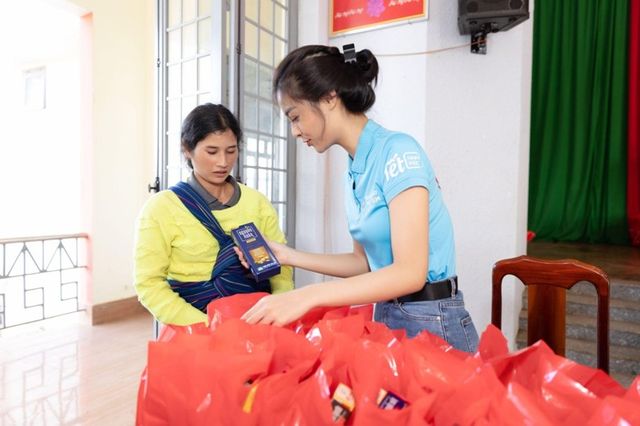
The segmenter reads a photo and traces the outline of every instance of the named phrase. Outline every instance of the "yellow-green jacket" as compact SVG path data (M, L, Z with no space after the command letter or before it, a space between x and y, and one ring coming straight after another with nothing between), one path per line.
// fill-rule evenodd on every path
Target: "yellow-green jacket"
M188 282L210 280L219 247L218 242L187 209L172 191L166 190L156 194L149 199L139 215L136 227L135 252L135 286L140 302L161 322L167 324L186 325L207 321L206 314L189 304L170 288L167 279ZM211 211L227 234L232 229L248 222L253 222L266 239L285 243L285 237L280 228L276 211L266 197L259 192L239 183L241 193L239 201L233 207ZM270 278L272 292L277 293L293 289L292 267L283 266L280 274Z

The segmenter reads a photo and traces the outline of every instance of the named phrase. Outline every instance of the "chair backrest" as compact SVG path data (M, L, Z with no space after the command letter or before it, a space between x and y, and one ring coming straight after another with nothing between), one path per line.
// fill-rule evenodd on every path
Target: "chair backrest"
M539 259L527 256L520 256L515 258L500 260L493 266L492 281L492 324L501 329L502 299L502 280L507 275L514 275L528 288L528 305L527 344L531 345L542 338L558 355L565 355L566 320L565 313L566 291L578 282L584 281L589 282L596 288L598 303L597 326L597 366L608 374L609 368L609 280L605 272L596 267L574 259L552 260Z

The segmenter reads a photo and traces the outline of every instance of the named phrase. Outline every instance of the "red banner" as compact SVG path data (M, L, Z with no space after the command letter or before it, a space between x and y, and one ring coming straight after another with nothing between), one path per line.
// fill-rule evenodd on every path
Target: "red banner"
M393 23L399 21L425 17L427 16L427 0L331 0L331 11L330 28L332 36L351 31L356 30L372 29L378 26Z

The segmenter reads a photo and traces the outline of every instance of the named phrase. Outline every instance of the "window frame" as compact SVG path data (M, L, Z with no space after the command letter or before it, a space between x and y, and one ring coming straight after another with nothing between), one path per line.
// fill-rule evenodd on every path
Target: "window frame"
M243 119L245 115L243 97L245 87L244 50L245 13L246 1L255 1L259 10L261 2L268 1L280 4L286 3L288 32L288 37L285 54L297 46L298 0L210 0L208 6L210 11L211 33L210 45L211 69L211 85L208 102L223 103L238 117L246 135ZM175 153L169 151L176 148L175 134L169 134L169 124L168 30L173 27L168 27L169 1L178 1L182 11L184 2L190 1L196 8L195 23L204 18L199 13L198 8L202 1L194 0L156 0L156 106L156 181L148 187L150 191L167 189L170 183L168 167L171 156L175 157ZM296 166L296 144L290 133L290 128L285 122L286 132L285 144L286 154L286 164L284 170L286 174L286 190L284 202L274 204L284 204L285 220L284 231L288 241L293 243L295 239ZM242 182L247 173L246 168L242 165L243 153L233 170ZM274 187L272 178L267 197L271 200ZM192 22L184 23L181 18L178 26L184 27ZM179 97L183 100L184 94L181 85ZM179 62L183 64L184 60L181 49ZM200 104L198 91L196 91L196 104ZM187 112L181 110L182 120ZM182 83L182 69L179 79ZM246 149L246 145L241 148L241 152ZM272 170L266 166L263 170ZM183 179L183 171L179 173ZM197 52L195 58L199 58Z

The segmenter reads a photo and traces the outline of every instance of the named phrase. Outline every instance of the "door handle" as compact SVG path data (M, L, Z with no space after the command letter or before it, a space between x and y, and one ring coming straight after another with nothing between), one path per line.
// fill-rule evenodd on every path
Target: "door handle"
M148 184L148 192L155 192L155 193L159 192L160 188L160 186L159 177L156 177L154 183L154 185Z

